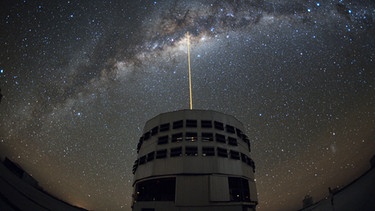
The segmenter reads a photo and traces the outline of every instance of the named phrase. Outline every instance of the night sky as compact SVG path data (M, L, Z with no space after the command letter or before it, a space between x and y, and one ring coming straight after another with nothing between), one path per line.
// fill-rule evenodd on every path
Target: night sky
M189 95L187 65L187 31L191 36L191 66L193 82L193 109L210 109L233 115L244 124L252 146L252 157L256 165L256 182L259 195L258 210L284 210L301 208L304 196L310 194L316 202L328 194L328 187L343 187L370 168L369 161L375 150L375 1L331 0L312 1L308 0L154 1L73 1L56 1L2 0L0 6L0 86L3 97L0 104L0 155L9 157L35 177L46 191L74 205L97 210L130 210L132 189L132 165L137 156L136 147L146 121L160 113L189 108Z

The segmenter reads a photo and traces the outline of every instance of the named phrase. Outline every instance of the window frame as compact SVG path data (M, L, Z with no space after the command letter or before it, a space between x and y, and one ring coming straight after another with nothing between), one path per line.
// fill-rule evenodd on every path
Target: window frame
M170 130L170 123L163 123L165 124L161 124L159 127L159 132L165 132Z
M157 134L158 134L159 128L159 126L155 126L155 127L151 129L150 135L153 136Z
M225 126L226 132L233 134L235 134L236 130L235 132L235 127L231 125L227 125Z
M228 150L226 148L218 147L217 148L217 156L222 157L224 157L228 158Z
M204 157L208 157L215 156L216 154L215 147L211 146L202 146L202 156Z
M202 132L201 135L201 140L205 142L209 142L214 141L214 134L211 132Z
M241 159L240 154L239 152L234 150L230 150L229 152L230 156L230 158L236 160L240 160Z
M149 152L147 155L147 160L146 158L147 162L153 161L155 158L155 151L151 151L153 152Z
M157 145L164 145L169 143L169 136L167 135L163 135L165 136L159 136L157 141Z
M196 132L185 132L185 141L194 142L198 141L198 133Z
M233 202L249 202L251 201L250 194L249 182L247 179L239 177L228 177L228 184L230 197L230 201Z
M212 120L201 120L201 128L212 128L213 127Z
M224 123L218 121L214 121L214 128L222 131L224 130Z
M185 146L185 155L188 156L198 156L198 147L196 146Z
M197 128L198 126L198 121L193 119L186 119L186 127L189 128Z
M177 120L179 121L174 121L173 124L172 128L175 129L179 129L184 127L184 121L182 120Z
M215 141L219 143L224 143L225 145L226 141L225 135L219 133L215 133Z
M174 147L170 149L170 157L181 157L183 155L182 148L181 146L177 147Z
M228 139L228 145L234 146L238 146L238 142L236 138L232 137L229 136Z
M177 143L183 141L183 133L181 132L173 134L172 133L171 142L173 143Z
M157 150L156 152L155 159L159 159L166 158L168 153L167 154L167 149L160 149L162 150Z

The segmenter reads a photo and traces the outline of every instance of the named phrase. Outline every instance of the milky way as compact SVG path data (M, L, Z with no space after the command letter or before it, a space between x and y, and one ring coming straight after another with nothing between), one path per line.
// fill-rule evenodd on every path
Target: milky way
M137 142L145 122L159 113L188 108L189 100L187 73L187 32L191 35L191 45L194 108L215 110L232 115L244 123L252 145L252 156L256 164L256 180L259 196L259 210L284 210L301 208L304 195L311 194L316 201L327 195L328 187L342 187L369 169L369 160L375 152L375 42L374 33L375 6L373 1L292 0L244 0L240 1L105 1L95 2L6 1L1 3L0 70L0 86L3 96L0 106L0 155L8 157L21 165L37 179L45 190L75 205L97 210L130 210L132 189L132 166L135 159Z

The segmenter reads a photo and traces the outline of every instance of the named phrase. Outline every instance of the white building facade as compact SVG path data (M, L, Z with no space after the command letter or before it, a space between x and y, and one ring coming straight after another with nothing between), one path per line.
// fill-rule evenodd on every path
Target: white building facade
M248 138L244 133L244 127L235 117L218 112L206 110L182 110L160 114L148 121L145 126L137 147L138 155L133 167L134 179L133 188L134 186L132 210L137 211L150 211L175 210L181 211L194 210L201 211L206 210L231 211L235 210L246 211L255 210L258 201L254 178L255 166L250 156L250 143Z

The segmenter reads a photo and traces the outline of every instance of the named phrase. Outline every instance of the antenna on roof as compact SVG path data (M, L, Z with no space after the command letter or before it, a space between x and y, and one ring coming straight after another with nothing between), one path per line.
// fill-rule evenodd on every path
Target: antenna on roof
M189 86L189 92L190 102L189 100L190 104L190 109L191 111L193 106L192 103L193 103L192 100L192 83L191 74L190 57L190 35L188 31L187 33L187 39L188 61L188 70Z

